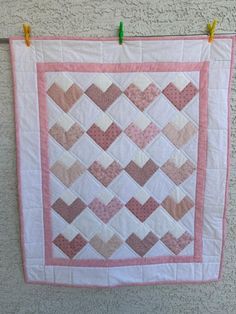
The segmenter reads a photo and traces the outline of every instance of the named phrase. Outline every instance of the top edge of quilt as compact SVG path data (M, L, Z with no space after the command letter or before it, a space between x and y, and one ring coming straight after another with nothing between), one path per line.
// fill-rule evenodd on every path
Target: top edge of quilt
M142 41L175 40L208 40L209 35L179 35L175 36L171 35L163 36L128 36L124 38L124 43L127 41ZM112 37L92 37L70 36L32 36L31 39L34 40L62 40L95 41L117 41L118 43L118 37L110 36ZM234 39L236 38L236 34L218 34L220 35L215 35L215 39ZM24 36L13 36L9 37L10 41L19 40L24 40Z

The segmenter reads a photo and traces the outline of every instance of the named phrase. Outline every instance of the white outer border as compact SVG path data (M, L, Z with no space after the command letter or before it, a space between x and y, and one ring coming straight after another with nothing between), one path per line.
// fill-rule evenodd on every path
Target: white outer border
M23 230L26 279L27 282L60 284L76 286L106 286L150 284L184 282L190 282L211 281L219 279L223 237L223 225L227 169L228 133L228 91L229 87L232 43L232 38L218 38L210 45L206 39L170 40L142 40L128 41L121 46L117 45L117 41L61 40L33 40L29 49L22 40L12 40L11 47L15 64L15 103L19 126L18 139L18 170L21 178L20 187ZM205 196L203 234L203 263L175 263L152 265L121 266L117 267L104 268L53 266L44 266L43 206L42 201L40 159L40 139L38 109L38 100L36 72L36 62L92 62L96 63L141 62L191 62L210 61L209 77L208 132L208 157Z

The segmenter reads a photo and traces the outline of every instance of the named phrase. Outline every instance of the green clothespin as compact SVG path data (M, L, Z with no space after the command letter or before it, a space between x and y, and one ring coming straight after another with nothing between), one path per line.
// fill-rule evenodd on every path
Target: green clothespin
M119 31L119 44L121 45L123 43L124 35L124 25L122 21L120 22Z

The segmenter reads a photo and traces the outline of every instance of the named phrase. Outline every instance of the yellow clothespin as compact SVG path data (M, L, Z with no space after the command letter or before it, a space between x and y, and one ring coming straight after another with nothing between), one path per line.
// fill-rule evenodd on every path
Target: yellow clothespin
M30 44L31 28L29 24L25 23L24 22L23 27L24 35L26 46L29 47L30 45Z
M216 26L218 22L216 19L214 19L212 24L208 23L207 26L207 27L209 34L209 40L208 38L209 43L212 43L214 39L215 32Z

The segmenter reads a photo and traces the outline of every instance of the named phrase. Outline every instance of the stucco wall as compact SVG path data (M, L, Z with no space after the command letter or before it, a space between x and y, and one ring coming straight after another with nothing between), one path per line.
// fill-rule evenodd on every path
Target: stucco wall
M15 137L11 69L9 57L9 48L7 44L0 44L0 313L6 314L11 313L87 313L129 313L182 313L236 313L236 212L235 208L236 200L236 81L234 78L232 98L232 151L230 193L230 202L228 210L228 224L224 263L224 273L222 282L202 285L186 285L147 287L134 287L114 289L81 289L26 285L23 281L20 250L19 245L19 231L16 180ZM219 21L218 32L236 32L236 0L183 1L159 0L146 1L142 0L122 0L118 1L104 0L69 0L65 1L61 0L45 1L33 0L29 1L25 0L12 1L0 0L0 37L21 34L22 23L28 21L32 26L33 35L67 35L90 36L114 36L120 20L124 20L127 35L151 35L194 34L203 33L207 22L217 17Z

